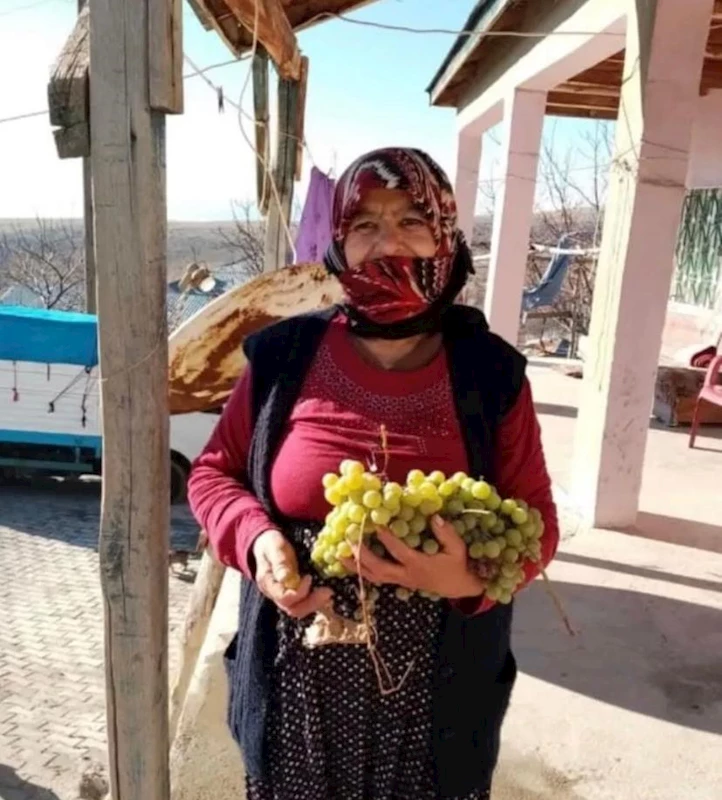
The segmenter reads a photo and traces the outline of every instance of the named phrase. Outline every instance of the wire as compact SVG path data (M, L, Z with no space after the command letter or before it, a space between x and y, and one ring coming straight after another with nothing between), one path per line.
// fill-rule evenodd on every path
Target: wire
M588 36L592 35L607 36L618 36L616 32L604 31L521 31L507 30L475 31L439 28L415 28L407 26L380 23L352 18L342 14L328 11L319 13L304 23L304 27L309 26L318 20L327 19L337 19L341 21L357 25L392 31L416 34L437 34L471 38L475 37L484 38L547 38L551 36Z
M195 65L186 57L186 59L192 67L194 71L183 75L183 80L188 80L197 77L203 77L207 72L234 64L238 63L249 58L249 54L243 54L240 57L213 64L203 68L200 68ZM8 122L12 122L46 115L50 112L46 109L4 118L0 118L0 124ZM44 3L50 0L43 0Z
M0 12L0 17L8 16L13 14L18 13L38 7L49 3L55 0L38 0L36 2L26 5L13 8Z

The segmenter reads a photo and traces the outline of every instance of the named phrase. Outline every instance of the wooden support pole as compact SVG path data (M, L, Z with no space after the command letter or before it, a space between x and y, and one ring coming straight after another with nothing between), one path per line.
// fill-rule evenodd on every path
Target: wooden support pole
M83 158L83 208L84 242L85 296L85 313L95 314L97 310L97 287L95 263L94 236L94 221L92 191L92 172L90 159L88 155ZM78 0L78 13L82 14L84 8L87 4L87 0ZM89 101L89 89L86 84L85 95L87 104ZM89 62L89 40L86 45ZM88 127L88 150L90 144Z
M172 48L170 31L159 32L150 22L171 0L90 0L90 43L92 78L90 87L91 147L98 296L103 442L103 479L100 537L100 564L105 616L106 690L111 795L114 800L168 800L168 592L169 470L168 363L166 308L166 261L165 116L151 107L150 52L155 48Z
M266 229L264 272L273 271L285 265L289 248L288 233L290 222L296 166L297 146L296 133L300 82L279 78L278 87L278 133L277 150L273 173L276 192L271 189L270 206Z
M302 176L303 158L305 135L305 112L309 65L309 60L307 56L302 56L301 75L299 82L299 92L297 106L297 118L295 131L296 141L296 164L294 177L296 181L300 181Z
M268 211L270 195L270 181L268 173L270 166L270 125L269 102L269 72L268 55L263 47L259 47L254 55L252 69L255 132L257 191L257 204L261 213L265 215Z
M713 0L680 5L676 0L635 0L629 3L624 73L609 194L606 205L602 241L596 274L589 343L576 430L573 476L573 497L588 522L598 527L623 528L636 523L650 415L672 276L679 220L684 197L692 128L699 103L699 86Z
M285 79L299 80L301 76L301 57L295 35L287 17L281 0L226 0L226 5L244 27L253 33L257 21L257 37L276 65L280 76Z

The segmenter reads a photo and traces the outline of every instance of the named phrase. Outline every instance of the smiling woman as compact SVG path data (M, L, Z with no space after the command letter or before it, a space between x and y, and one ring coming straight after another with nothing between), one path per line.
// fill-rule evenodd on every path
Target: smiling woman
M216 432L191 473L189 494L192 506L220 560L244 572L238 635L227 652L230 683L230 724L246 762L249 800L481 800L488 797L499 746L499 734L517 671L510 647L511 605L496 605L480 576L471 569L457 529L437 518L430 525L439 549L412 561L383 562L385 570L374 569L369 549L361 542L356 553L362 578L374 585L373 644L396 691L381 691L367 648L357 643L311 645L305 634L318 611L332 606L336 616L351 621L360 610L358 575L320 579L311 570L311 551L329 509L322 480L346 459L379 464L381 428L388 480L403 483L410 471L466 472L492 480L505 497L519 497L541 512L545 523L541 560L546 565L556 550L558 528L523 356L490 332L481 312L455 303L471 269L470 252L457 225L455 200L446 175L424 152L390 147L359 158L340 178L334 198L333 239L324 262L343 287L344 303L324 313L292 317L246 339L247 369L225 407ZM525 573L526 583L535 577L538 566Z

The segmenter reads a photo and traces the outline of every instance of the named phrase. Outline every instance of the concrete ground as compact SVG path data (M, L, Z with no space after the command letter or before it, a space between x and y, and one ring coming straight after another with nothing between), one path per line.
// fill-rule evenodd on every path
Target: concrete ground
M28 486L0 486L0 717L0 800L76 800L79 774L91 761L106 759L103 647L103 615L97 553L97 536L99 521L99 483L44 483ZM170 578L170 633L183 621L193 575L191 571ZM172 541L179 547L194 547L198 531L187 508L174 507ZM171 662L175 661L176 649L171 649Z

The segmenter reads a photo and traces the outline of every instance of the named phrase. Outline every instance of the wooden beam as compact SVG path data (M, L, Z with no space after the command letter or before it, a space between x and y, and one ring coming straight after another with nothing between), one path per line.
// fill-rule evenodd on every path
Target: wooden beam
M264 262L264 271L273 271L285 265L289 246L287 231L289 227L292 206L296 156L297 152L295 133L297 122L300 85L298 81L279 79L278 88L278 117L279 121L277 150L273 172L273 178L276 190L271 193L269 214L267 219Z
M288 20L281 0L226 0L226 4L241 24L252 33L257 22L257 31L258 41L263 44L269 55L276 65L280 76L285 79L299 80L301 75L301 56L293 30Z
M183 114L183 55L182 32L182 0L154 0L149 5L149 95L151 108L173 114Z
M296 141L296 159L295 180L300 181L302 176L303 158L305 134L305 112L307 88L309 65L309 58L303 55L302 62L297 111L297 119L295 131Z
M169 470L168 361L166 310L166 233L165 116L148 105L151 48L165 46L164 39L150 41L152 7L166 0L90 0L90 44L92 71L90 90L92 176L95 205L95 246L97 267L103 444L103 473L99 553L105 616L106 696L111 796L116 800L168 800L168 602Z
M582 95L571 94L556 90L548 93L548 105L556 107L571 107L585 109L597 109L616 110L619 105L619 96L594 95L590 93L586 93Z
M252 64L253 95L254 107L256 163L257 204L260 211L264 216L268 211L270 192L268 169L270 168L270 133L269 90L268 85L269 77L268 54L262 46L256 49Z
M59 128L54 134L58 156L62 159L88 156L90 149L88 102L89 32L89 13L87 4L79 13L73 29L65 43L57 60L53 67L48 87L48 99L50 123Z
M595 108L591 109L548 105L546 109L547 116L552 116L568 118L609 120L613 121L618 119L618 110L599 109Z

